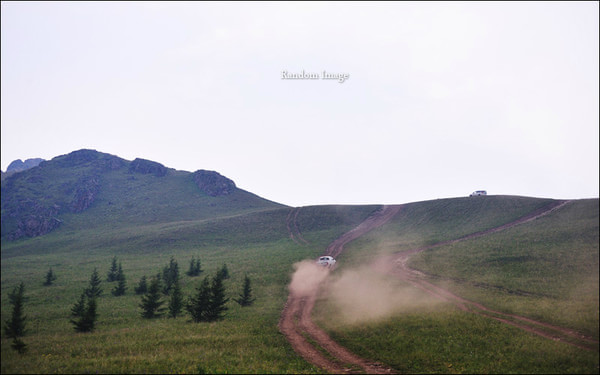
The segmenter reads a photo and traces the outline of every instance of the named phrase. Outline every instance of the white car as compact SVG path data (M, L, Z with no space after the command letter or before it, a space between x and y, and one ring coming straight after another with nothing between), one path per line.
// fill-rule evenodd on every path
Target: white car
M483 190L477 190L479 191L475 191L469 195L471 196L469 197L478 196L483 196L487 195L487 191Z
M335 265L336 261L333 257L329 256L322 256L317 260L317 264L322 266L331 268L332 267Z

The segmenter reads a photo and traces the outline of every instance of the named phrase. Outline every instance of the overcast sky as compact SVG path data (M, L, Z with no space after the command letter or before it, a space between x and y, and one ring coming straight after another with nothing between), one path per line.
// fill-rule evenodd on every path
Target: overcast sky
M466 195L482 188L489 193L557 198L586 198L599 196L599 3L585 2L264 3L120 2L1 2L1 164L3 172L12 160L40 157L47 159L86 147L132 160L138 157L157 161L168 167L191 172L200 169L215 170L235 181L237 186L271 200L293 206L335 204L400 203ZM349 76L348 80L321 79L324 72ZM289 79L303 72L316 75L317 79Z

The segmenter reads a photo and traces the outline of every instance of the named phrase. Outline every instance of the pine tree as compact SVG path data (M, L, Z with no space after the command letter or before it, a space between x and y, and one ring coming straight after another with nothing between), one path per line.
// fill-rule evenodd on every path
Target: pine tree
M97 269L95 267L94 270L92 274L90 279L90 283L89 287L85 290L85 292L88 297L89 298L93 298L101 296L103 290L99 287L101 283L101 281L98 275Z
M97 301L96 297L88 297L85 291L80 297L80 298L72 308L71 313L74 319L69 320L74 325L74 329L78 332L91 332L95 327L95 323L97 319Z
M245 277L243 289L242 293L239 296L241 297L238 299L234 299L235 303L236 302L243 307L245 306L249 306L254 302L255 298L252 298L252 294L251 283L249 277L246 275Z
M168 313L169 317L175 318L182 313L183 305L183 297L179 281L176 281L173 286L168 306Z
M186 310L190 313L194 322L206 321L206 313L208 310L211 298L210 282L207 275L203 280L200 285L196 290L197 291L196 295L189 298L186 306Z
M135 292L137 295L144 294L146 293L148 289L147 282L147 278L144 274L140 280L138 286L134 288Z
M223 264L222 268L217 272L217 277L221 278L223 280L227 279L230 277L228 269L226 264Z
M201 268L201 263L200 259L195 259L193 256L190 262L190 266L189 269L186 274L191 277L200 275L203 271Z
M87 293L83 292L80 297L80 298L71 309L71 315L76 318L80 318L84 316L85 312L86 304L86 294Z
M160 277L155 277L151 279L151 281L147 293L142 296L140 307L141 307L143 311L141 315L144 318L149 318L147 319L158 317L162 315L165 309L161 307L165 301L160 299L162 298L161 293Z
M111 267L108 273L107 277L107 281L109 282L116 281L117 279L118 268L117 265L117 258L115 255L112 260Z
M187 270L186 275L191 276L196 276L195 273L195 261L196 261L194 257L192 257L188 271Z
M26 317L24 314L24 309L23 305L25 300L24 293L24 284L22 281L17 288L16 286L10 294L9 292L9 301L13 307L13 308L10 320L5 321L5 325L4 327L6 336L13 339L12 348L22 354L27 350L26 345L20 338L20 337L24 336L26 330L25 325Z
M92 331L95 327L95 323L97 319L97 299L94 297L88 299L88 303L87 308L84 315L84 320L86 324L85 328L86 326L87 331Z
M56 276L53 272L52 268L50 268L47 273L46 275L46 279L43 285L45 286L49 286L52 285L53 281L56 280Z
M213 278L210 290L211 293L209 307L206 314L207 321L211 321L222 320L224 312L228 309L225 305L230 299L225 297L225 288L223 284L223 276L218 274Z
M163 293L168 295L170 293L171 289L175 283L179 280L179 268L177 263L175 259L171 257L169 265L164 267L162 276L164 284L163 289Z
M118 283L113 290L112 293L115 296L120 296L124 295L127 288L126 285L126 281L125 276L123 272L121 263L120 262L118 268L117 272L116 279Z

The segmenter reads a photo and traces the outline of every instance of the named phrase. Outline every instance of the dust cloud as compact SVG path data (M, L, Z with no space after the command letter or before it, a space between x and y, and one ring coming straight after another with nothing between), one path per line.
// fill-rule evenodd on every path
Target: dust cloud
M386 266L382 266L382 257L377 262L351 269L332 271L328 268L317 265L314 260L305 260L294 264L295 271L289 286L289 291L299 296L309 296L319 292L319 298L327 307L328 314L332 314L338 322L345 324L356 324L384 319L396 314L427 309L441 303L441 300L431 296L389 275L384 272L394 266L388 262Z
M416 311L430 308L440 303L440 300L429 295L384 273L380 273L378 268L373 265L367 265L357 268L345 270L330 278L326 284L322 296L330 307L338 320L346 324L355 324L384 319L396 314Z
M336 314L344 323L353 324L383 319L402 312L406 312L434 304L434 300L412 287L406 285L402 285L396 280L376 272L370 267L363 267L357 269L347 270L341 273L339 277L332 279L328 284L326 295Z
M317 292L320 284L326 279L329 274L329 268L318 265L314 260L305 260L294 264L295 271L289 286L289 291L299 296L306 296L311 295Z

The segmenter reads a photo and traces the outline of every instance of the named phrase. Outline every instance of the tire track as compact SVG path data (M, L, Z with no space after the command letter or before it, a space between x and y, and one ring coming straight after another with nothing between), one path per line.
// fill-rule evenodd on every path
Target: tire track
M388 374L395 372L390 368L386 367L379 363L366 360L352 353L334 341L322 330L312 322L311 315L318 293L318 287L309 293L302 295L291 291L281 316L279 324L279 328L297 353L310 363L331 373L351 373ZM338 256L343 250L344 245L375 228L384 224L400 211L401 206L383 206L355 228L335 240L326 250L326 255ZM287 220L289 229L293 227L293 217L298 215L290 213Z
M424 274L407 266L410 256L433 248L476 238L504 230L532 221L549 214L565 206L571 201L557 201L509 223L493 228L461 237L457 239L446 241L420 248L401 252L388 256L382 257L376 265L379 269L389 273L436 297L447 301L456 305L459 309L482 315L552 340L559 341L587 350L597 350L598 341L574 330L538 321L519 315L506 313L489 308L479 303L465 299L454 294L448 290L433 284L427 281Z
M304 239L298 227L297 222L297 218L301 208L297 207L291 209L286 219L286 223L287 229L291 239L296 243L300 245L303 243L307 245L310 243Z
M552 340L559 341L587 350L597 350L598 341L567 328L560 327L521 316L496 311L476 302L467 300L425 280L426 275L408 267L407 263L411 255L433 248L472 239L501 231L535 220L563 207L571 201L556 201L513 221L500 226L424 247L401 252L378 258L373 266L379 271L391 274L407 282L431 295L454 304L461 310L478 314ZM279 328L297 353L315 366L333 373L352 373L363 372L371 374L395 373L393 369L386 367L379 363L368 361L353 354L330 338L327 334L313 323L310 316L318 294L318 288L314 293L302 296L290 293L280 319ZM402 205L385 206L373 214L355 228L339 237L328 246L325 255L336 257L343 252L345 245L372 230L384 224L401 210ZM288 214L288 228L292 228L298 212ZM290 230L290 236L294 237Z

